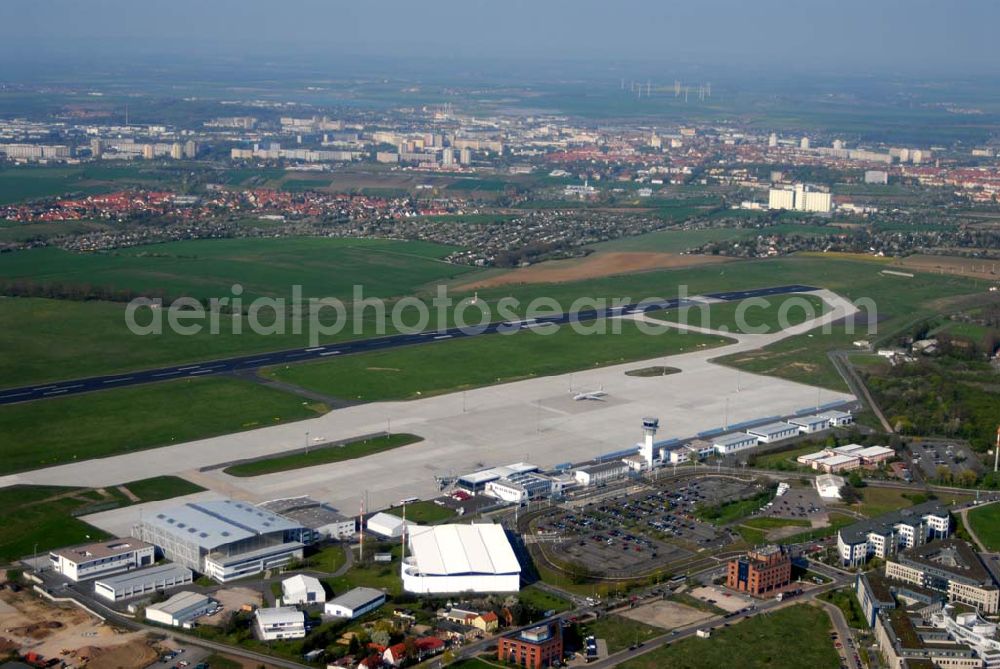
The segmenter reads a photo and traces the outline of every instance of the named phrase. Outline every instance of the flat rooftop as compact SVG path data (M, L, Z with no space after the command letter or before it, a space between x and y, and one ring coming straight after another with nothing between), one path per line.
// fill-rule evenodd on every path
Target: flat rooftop
M743 432L735 432L721 435L712 439L712 443L716 445L726 446L734 444L741 443L748 441L755 441L757 437Z
M786 422L774 422L763 425L749 428L747 428L746 432L751 435L761 435L768 436L785 432L793 429L797 430L797 426Z
M190 608L202 606L207 604L212 599L203 594L191 591L182 591L174 595L168 599L158 604L148 606L147 609L154 609L169 615L175 615L184 611Z
M385 593L377 589L365 587L357 587L329 601L328 604L337 605L354 610L378 600L386 597Z
M166 579L187 579L193 577L192 571L186 567L176 564L170 563L155 566L144 569L130 571L125 573L97 579L97 582L115 590L128 588L134 585Z
M133 551L152 548L152 544L133 538L126 538L122 539L114 539L104 542L98 542L54 550L49 554L57 555L75 563L85 562L97 559L103 559L116 556Z

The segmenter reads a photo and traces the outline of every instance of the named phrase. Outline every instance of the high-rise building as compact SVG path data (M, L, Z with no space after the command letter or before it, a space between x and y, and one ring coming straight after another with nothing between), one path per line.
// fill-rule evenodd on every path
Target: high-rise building
M809 137L803 136L800 141L800 149L805 150L810 149L810 142Z
M776 133L770 133L768 140L768 148L772 148L776 147L778 143L778 139Z
M445 148L442 153L442 165L446 166L450 166L454 165L455 159L454 150L450 148Z
M472 158L471 150L468 148L463 148L460 152L460 163L463 165L467 165L471 164Z
M183 145L179 143L174 143L171 147L170 154L171 158L177 160L183 159L184 157Z
M183 154L185 158L192 159L196 158L197 152L197 144L192 140L188 140L184 145Z

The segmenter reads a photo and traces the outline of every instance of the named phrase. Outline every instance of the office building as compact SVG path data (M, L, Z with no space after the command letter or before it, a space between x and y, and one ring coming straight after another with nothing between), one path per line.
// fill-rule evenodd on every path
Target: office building
M305 613L293 607L283 606L271 608L260 608L255 612L254 627L257 638L263 641L304 638L306 634L305 623Z
M716 452L721 455L727 455L752 448L758 445L758 437L742 432L725 434L712 438L712 443Z
M837 536L838 557L844 565L854 566L863 563L871 557L888 558L894 555L901 549L924 545L930 538L943 539L950 534L950 515L948 509L938 501L929 501L874 518L861 521L840 529Z
M530 669L558 666L562 665L563 648L562 629L559 621L554 621L549 623L526 629L514 634L503 636L498 640L497 657L499 661Z
M758 597L789 585L791 581L791 556L781 547L774 544L749 551L746 556L731 559L727 566L727 587Z
M102 577L153 565L155 549L152 544L131 538L111 540L55 550L49 553L49 559L53 570L70 579L76 581Z
M629 469L628 465L620 460L616 460L583 466L574 470L574 476L577 483L583 486L593 486L605 484L609 482L623 478L628 474Z
M791 210L815 213L829 213L832 208L832 201L830 192L817 190L804 184L796 184L792 186L785 186L769 189L768 209Z
M751 436L756 437L762 443L770 443L790 438L799 435L799 426L784 422L776 422L760 426L746 429L746 433Z
M964 541L950 538L901 551L895 558L886 561L885 575L887 579L908 583L945 594L950 602L963 604L976 608L981 614L992 615L1000 611L1000 592L990 572L971 545Z

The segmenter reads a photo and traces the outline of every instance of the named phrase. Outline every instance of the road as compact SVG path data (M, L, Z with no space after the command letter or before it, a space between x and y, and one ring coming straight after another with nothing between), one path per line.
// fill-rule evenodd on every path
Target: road
M267 366L293 363L443 341L533 328L547 324L562 324L629 315L650 310L673 309L693 303L697 296L629 304L608 309L578 311L520 321L493 322L481 329L455 327L410 334L398 334L317 346L226 358L139 371L85 378L0 390L0 405L39 400L183 378L191 378L252 370ZM815 287L797 284L782 286L705 294L699 297L725 301L739 301L749 298L816 291Z

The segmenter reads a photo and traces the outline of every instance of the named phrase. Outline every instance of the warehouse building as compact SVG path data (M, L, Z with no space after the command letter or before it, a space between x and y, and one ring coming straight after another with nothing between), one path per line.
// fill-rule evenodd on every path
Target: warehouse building
M500 525L486 524L459 525L449 524L412 528L408 536L409 555L403 560L401 569L404 589L409 592L424 594L474 592L517 592L520 588L520 565L504 530Z
M293 607L285 607L261 608L255 612L254 623L255 632L258 638L263 641L304 638L306 634L305 619L305 613Z
M519 503L534 498L548 496L562 491L563 485L559 480L537 472L514 473L508 477L487 483L484 490L485 494L507 502Z
M758 438L761 443L771 443L799 435L799 426L785 422L775 422L764 425L747 429L747 434Z
M800 433L805 434L810 434L823 431L830 427L830 419L822 415L811 415L807 416L800 416L788 419L787 423L797 427Z
M854 418L851 413L834 410L822 412L819 415L827 418L830 422L831 427L843 427L854 423Z
M49 552L49 557L53 570L74 581L78 581L106 576L153 565L155 549L152 544L132 538L105 541L60 549Z
M616 460L588 465L578 468L574 472L575 481L584 487L604 484L625 477L629 471L629 466L622 461Z
M366 527L370 532L383 537L393 539L399 538L403 535L405 526L413 526L414 524L409 521L405 521L400 517L383 512L379 512L370 517L366 523Z
M726 455L751 448L758 445L758 437L741 432L721 435L712 439L712 443L715 451L721 455Z
M193 572L186 567L174 564L164 564L95 580L94 587L95 594L113 602L136 597L154 592L192 583L193 579Z
M932 538L939 539L948 537L950 530L950 515L947 507L936 501L930 501L874 518L861 521L840 529L837 536L838 556L843 564L853 566L864 563L871 557L887 558L895 554L898 550L922 545Z
M223 583L283 566L303 557L303 544L313 539L312 531L298 523L247 503L225 499L220 501L191 502L144 517L133 533L143 540L156 545L165 557Z
M147 606L145 610L145 616L147 620L168 626L181 627L191 627L194 620L215 610L218 605L216 601L202 594L189 591L182 591L163 602Z
M258 505L261 508L282 516L296 522L309 529L318 537L335 540L351 539L356 533L356 520L352 517L346 517L328 505L305 496L275 500Z
M974 607L981 613L987 615L996 614L1000 608L1000 592L991 574L969 543L952 538L933 542L900 552L894 560L887 560L885 574L888 579L909 583L945 594L950 602L963 604Z
M386 600L386 596L384 592L372 588L362 587L357 587L325 603L324 611L325 615L341 618L354 619L362 616L382 606Z
M308 575L299 574L281 581L282 595L282 604L287 605L300 605L307 606L313 604L325 602L325 591L320 581L316 578Z

